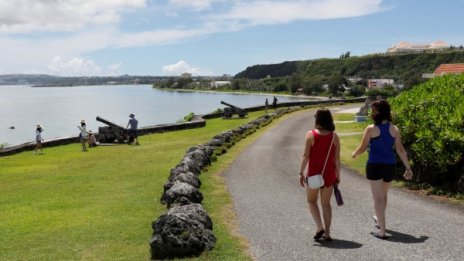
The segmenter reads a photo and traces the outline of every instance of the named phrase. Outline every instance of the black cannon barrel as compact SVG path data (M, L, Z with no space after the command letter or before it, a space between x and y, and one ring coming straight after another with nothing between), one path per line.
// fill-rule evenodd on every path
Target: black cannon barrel
M126 129L125 128L119 125L117 125L117 124L102 118L98 116L96 118L97 122L98 121L106 124L107 125L118 128L122 129Z
M221 101L221 104L234 108L243 110L242 109L242 108L236 106L225 102L223 101Z

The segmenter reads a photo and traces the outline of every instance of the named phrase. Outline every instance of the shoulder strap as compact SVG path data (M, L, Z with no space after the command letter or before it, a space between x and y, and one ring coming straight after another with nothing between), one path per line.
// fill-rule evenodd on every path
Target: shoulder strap
M334 141L334 137L335 133L333 131L332 133L332 140L330 145L329 148L326 159L324 165L321 175L322 175L323 177L324 173L328 159L328 158L330 154L331 149Z

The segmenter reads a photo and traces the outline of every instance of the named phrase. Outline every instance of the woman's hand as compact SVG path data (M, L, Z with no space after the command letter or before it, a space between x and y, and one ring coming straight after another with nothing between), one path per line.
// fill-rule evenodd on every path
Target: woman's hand
M305 182L305 178L303 174L301 172L299 176L299 181L301 186L304 187Z
M355 150L354 153L353 151L351 155L353 159L357 157L356 152Z
M413 173L411 169L406 169L403 175L403 177L407 180L412 180L413 176Z

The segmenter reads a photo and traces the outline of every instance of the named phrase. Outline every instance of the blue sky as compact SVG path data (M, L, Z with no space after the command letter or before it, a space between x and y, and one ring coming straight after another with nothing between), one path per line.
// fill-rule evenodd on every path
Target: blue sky
M441 40L455 46L464 45L464 20L461 13L464 9L464 0L290 0L284 1L276 0L95 0L0 0L0 74L19 73L42 73L65 76L120 75L178 75L183 72L190 72L194 75L210 75L235 74L252 65L259 64L279 63L284 61L339 57L343 52L350 51L352 55L361 55L383 52L394 44L403 41L415 43L428 43Z

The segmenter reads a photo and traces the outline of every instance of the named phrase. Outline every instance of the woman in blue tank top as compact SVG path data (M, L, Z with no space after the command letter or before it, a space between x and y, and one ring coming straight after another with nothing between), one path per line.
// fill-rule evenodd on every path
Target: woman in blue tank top
M365 130L361 143L357 149L352 153L352 157L354 158L361 154L369 148L368 160L366 166L366 176L369 181L374 202L374 206L375 214L373 218L379 231L370 233L379 238L386 239L385 216L387 204L387 195L392 181L396 174L396 170L397 164L394 149L398 155L406 168L404 175L404 179L412 179L412 173L406 152L402 144L400 132L396 126L391 123L391 111L389 103L384 100L377 100L372 105L372 117L374 124L368 126Z

